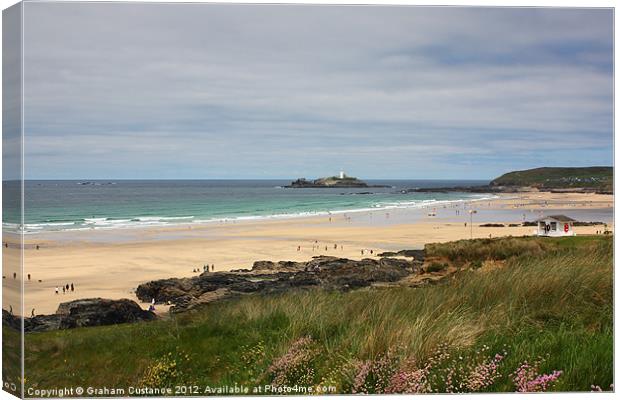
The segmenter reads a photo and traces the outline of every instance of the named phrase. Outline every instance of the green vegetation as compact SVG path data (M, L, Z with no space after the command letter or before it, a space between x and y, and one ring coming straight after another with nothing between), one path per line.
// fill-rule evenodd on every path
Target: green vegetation
M448 264L444 263L433 262L430 264L425 268L426 272L437 272L445 270L448 266Z
M576 248L585 249L599 244L602 238L595 236L589 236L567 237L550 240L531 236L532 237L508 237L484 239L462 240L445 243L432 243L425 246L426 257L442 257L459 266L469 262L492 260L505 260L517 257L524 257L541 256L563 250Z
M613 191L613 167L581 167L567 168L545 167L527 170L510 172L495 179L491 182L491 186L529 186L543 189L586 188L604 191Z
M20 333L16 331L3 326L2 349L2 371L3 375L2 378L3 382L9 386L4 388L6 391L19 397L21 389L21 366L22 346Z
M74 385L120 387L151 384L155 385L198 384L202 389L205 385L308 384L334 385L339 392L488 391L540 390L589 391L592 384L608 390L613 378L613 322L612 237L591 237L560 238L513 238L456 242L426 247L435 255L471 264L489 258L505 259L504 266L489 270L464 269L444 284L419 288L397 287L346 292L304 291L268 296L248 296L211 305L201 311L155 322L28 334L26 338L26 384L44 388Z

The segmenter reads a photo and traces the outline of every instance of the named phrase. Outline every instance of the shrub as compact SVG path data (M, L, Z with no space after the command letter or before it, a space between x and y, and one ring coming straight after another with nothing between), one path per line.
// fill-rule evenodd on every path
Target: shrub
M425 268L426 272L437 272L445 270L448 266L446 263L443 263L433 262Z

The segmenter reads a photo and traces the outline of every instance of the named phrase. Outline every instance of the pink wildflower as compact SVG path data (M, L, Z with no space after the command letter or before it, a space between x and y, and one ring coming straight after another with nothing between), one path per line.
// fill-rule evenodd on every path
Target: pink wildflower
M299 339L292 344L287 353L272 362L267 371L273 376L272 383L275 386L285 385L289 383L294 384L311 384L314 377L314 370L310 365L316 354L314 347L314 342L310 337L305 337Z
M563 372L561 371L554 371L550 374L539 374L539 370L540 360L531 365L526 360L522 365L518 367L516 371L512 374L515 385L518 392L543 392L550 388L551 385L557 381Z

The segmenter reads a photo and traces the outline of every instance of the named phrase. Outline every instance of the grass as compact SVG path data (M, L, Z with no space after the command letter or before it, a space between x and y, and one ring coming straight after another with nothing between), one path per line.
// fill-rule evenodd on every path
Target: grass
M7 386L3 389L19 397L21 390L21 359L22 355L21 350L21 337L19 332L11 329L3 328L2 347L2 380Z
M453 262L461 265L467 262L482 262L486 260L505 260L515 257L539 256L561 250L566 250L577 247L582 249L592 245L597 246L601 239L596 236L588 236L566 237L549 240L542 238L526 236L528 237L507 237L484 239L462 240L445 243L432 243L425 246L426 257L444 257Z
M526 186L532 186L542 188L564 188L585 187L609 190L613 190L613 167L576 167L570 168L545 167L521 171L515 171L507 173L497 178L491 182L491 185Z
M163 321L32 334L26 336L26 383L42 388L68 385L124 387L158 381L166 385L193 383L199 385L266 384L272 382L333 384L339 392L352 392L362 387L371 392L387 391L378 370L397 371L415 359L418 368L433 359L435 352L440 348L463 365L480 363L481 351L490 355L507 353L498 368L501 376L489 380L480 391L515 391L510 375L523 361L540 359L540 372L563 371L551 390L588 391L593 384L608 389L613 377L612 348L613 339L612 306L612 239L608 237L518 238L465 241L429 246L428 250L454 260L467 262L496 257L506 260L505 266L491 271L463 270L446 284L419 288L398 287L347 292L303 291L271 296L250 296L211 305L200 311Z

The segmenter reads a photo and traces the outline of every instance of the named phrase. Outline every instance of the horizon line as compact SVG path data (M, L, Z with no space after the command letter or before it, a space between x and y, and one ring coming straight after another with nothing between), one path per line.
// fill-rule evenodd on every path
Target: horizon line
M162 181L185 180L234 180L291 180L300 179L287 177L285 178L26 178L22 181L133 181L137 180L148 181ZM493 178L365 178L362 180L469 180L474 181L478 180L482 181L495 179ZM2 182L19 181L22 179L3 179Z

